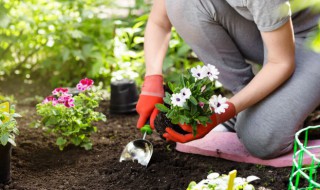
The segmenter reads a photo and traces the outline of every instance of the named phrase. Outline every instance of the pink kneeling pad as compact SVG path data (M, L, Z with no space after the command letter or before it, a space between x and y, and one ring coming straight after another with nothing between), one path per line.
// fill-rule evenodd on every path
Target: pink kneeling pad
M292 166L293 150L289 153L274 159L264 160L251 156L244 146L239 140L236 133L228 132L218 132L212 131L201 139L199 139L186 143L177 143L176 149L181 152L188 153L217 157L233 161L240 162L265 165L276 167L283 167ZM309 140L308 146L318 145L320 144L320 140ZM304 159L304 164L311 164L311 158L306 155ZM316 149L310 151L316 155L320 155L320 149Z

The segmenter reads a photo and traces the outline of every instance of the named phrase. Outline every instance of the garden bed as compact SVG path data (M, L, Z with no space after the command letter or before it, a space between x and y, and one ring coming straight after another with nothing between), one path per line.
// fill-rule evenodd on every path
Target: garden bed
M288 180L292 168L276 168L250 164L238 163L216 158L182 153L178 152L174 149L174 144L169 144L165 142L155 133L150 137L146 137L154 144L154 153L150 163L147 168L140 165L135 162L119 162L119 157L124 147L129 141L143 137L135 127L138 116L137 114L111 115L108 112L108 102L102 102L103 112L107 115L108 121L97 123L99 131L92 138L94 143L93 150L88 151L74 146L67 146L64 151L60 151L55 144L55 138L51 136L43 136L41 129L29 128L30 123L37 118L34 105L18 105L16 110L24 116L19 120L20 130L20 134L17 138L17 147L13 147L12 158L12 182L6 186L0 185L0 189L91 189L117 189L121 190L134 189L144 190L159 189L186 189L190 181L199 181L207 176L208 172L212 171L222 173L227 173L234 169L238 169L238 175L244 177L251 175L256 175L262 179L253 183L259 189L270 189L283 190L287 188Z

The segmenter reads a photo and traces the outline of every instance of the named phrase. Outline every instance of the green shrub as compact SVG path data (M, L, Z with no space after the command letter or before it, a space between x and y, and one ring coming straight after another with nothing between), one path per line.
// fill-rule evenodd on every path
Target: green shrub
M6 106L9 106L9 103L2 103L4 104L0 104L0 142L4 147L8 142L11 144L15 146L16 146L15 140L15 136L19 134L19 130L17 124L16 117L20 117L22 116L16 113L15 114L15 109L13 105L10 108L10 112L4 111Z

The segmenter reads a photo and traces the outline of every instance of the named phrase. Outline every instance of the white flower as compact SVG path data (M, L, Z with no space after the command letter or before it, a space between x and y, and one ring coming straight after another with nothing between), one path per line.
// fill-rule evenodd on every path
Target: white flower
M246 181L245 179L240 177L236 177L234 180L234 184L237 185L243 185L247 182Z
M213 81L217 79L218 79L219 72L217 68L213 65L209 65L211 64L204 66L203 69L204 74L205 72L206 77L207 77L211 80L209 81Z
M190 187L191 182L189 185L188 189L193 190L211 190L213 186L214 188L214 190L225 190L228 188L229 178L231 176L227 175L224 175L224 174L220 176L219 173L212 173L207 176L207 179L202 180L198 183L194 184L191 186ZM243 190L253 190L255 189L253 185L249 184L247 183L249 183L248 179L249 177L249 180L254 180L259 179L258 177L254 176L252 178L250 175L247 179L239 177L236 177L234 180L234 184L232 188L233 189L242 189L243 187Z
M209 103L209 105L213 108L215 113L220 114L225 112L225 110L230 106L226 103L227 101L227 100L224 96L223 98L220 94L219 96L214 95L210 98Z
M243 190L255 190L254 186L250 184L246 185L245 185Z
M184 88L180 90L180 93L185 100L190 98L191 94L192 94L190 89L188 88Z
M207 179L215 179L219 177L221 175L218 173L213 172L215 173L210 173L207 177Z
M181 93L175 93L177 94L172 94L171 101L171 102L173 105L174 106L183 107L183 105L186 101L182 95Z
M198 66L191 69L192 76L197 79L204 79L202 78L206 77L206 75L203 68L202 67L198 65Z

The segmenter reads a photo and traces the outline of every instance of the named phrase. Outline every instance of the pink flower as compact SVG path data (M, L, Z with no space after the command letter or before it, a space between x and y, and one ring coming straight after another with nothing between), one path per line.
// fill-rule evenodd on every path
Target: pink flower
M199 102L198 105L202 108L203 108L205 104L203 102Z
M65 101L64 104L67 108L74 107L75 106L74 103L74 99L71 97Z
M70 94L64 93L66 94L62 94L58 99L58 102L62 104L63 104L71 98L72 98L72 94Z
M85 79L80 80L80 82L76 85L78 86L76 86L78 90L83 91L88 90L86 89L90 89L94 82L92 79L85 78Z
M47 96L49 97L46 97L42 103L45 104L51 102L52 102L52 105L55 106L58 102L56 98L52 96Z
M54 95L57 95L64 94L68 92L68 89L66 88L59 87L61 88L57 88L52 91L53 96Z

